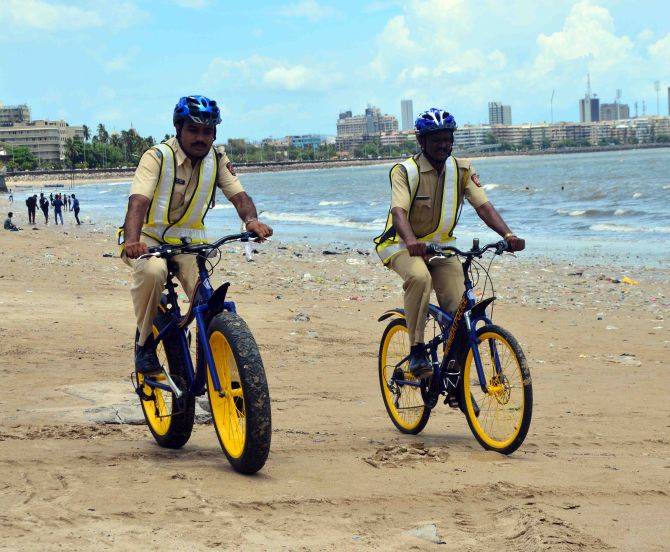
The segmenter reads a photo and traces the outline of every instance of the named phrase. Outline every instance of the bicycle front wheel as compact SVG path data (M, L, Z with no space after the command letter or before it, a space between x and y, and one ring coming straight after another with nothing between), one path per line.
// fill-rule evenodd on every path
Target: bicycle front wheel
M208 328L208 338L221 390L217 391L214 387L211 371L207 369L207 390L215 429L222 448L233 468L240 473L253 474L263 467L269 454L271 439L271 412L269 392L263 365L257 345L247 325L237 314L224 312L214 317Z
M511 454L523 443L530 425L532 413L532 386L530 373L522 349L514 337L507 331L497 325L486 325L477 330L479 356L480 356L487 388L487 393L482 390L472 348L468 352L463 370L463 376L461 401L470 428L475 437L484 448L504 454Z
M409 371L408 360L401 364L402 359L408 356L410 351L408 332L404 318L396 318L389 323L382 336L379 350L378 365L379 379L382 396L387 412L393 423L400 432L411 434L418 434L423 430L430 416L430 409L425 406L420 387L395 383L397 379L407 381L419 382Z

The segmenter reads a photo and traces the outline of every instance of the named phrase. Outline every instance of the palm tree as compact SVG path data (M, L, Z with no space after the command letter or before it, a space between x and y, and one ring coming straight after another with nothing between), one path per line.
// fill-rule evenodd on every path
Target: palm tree
M109 140L109 134L104 125L104 124L100 123L97 128L97 136L99 141L104 144L107 144Z
M67 138L65 145L65 152L66 158L70 163L72 169L74 169L78 152L77 151L76 142L71 138Z
M89 140L91 135L90 134L90 130L88 126L84 124L83 127L83 131L84 143L83 147L84 163L86 163L86 144Z

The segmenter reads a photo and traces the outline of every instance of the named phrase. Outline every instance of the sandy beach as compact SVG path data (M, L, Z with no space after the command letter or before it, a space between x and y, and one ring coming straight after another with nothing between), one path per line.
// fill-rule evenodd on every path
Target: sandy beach
M73 226L67 212L65 228L30 227L17 215L22 232L3 232L0 253L0 351L5 390L0 406L0 550L135 550L143 543L167 542L173 550L528 550L667 550L670 470L669 405L665 388L670 347L667 316L670 271L534 262L508 256L493 265L498 299L493 319L517 335L530 362L535 398L533 422L524 446L509 458L481 450L461 413L439 404L422 435L405 437L396 431L387 416L380 395L376 368L381 312L402 302L400 281L363 251L341 250L335 255L323 255L322 249L273 242L261 248L253 263L246 263L238 247L228 247L212 281L232 281L230 295L256 336L267 371L272 400L273 440L268 465L255 477L244 477L231 470L204 412L189 443L179 452L159 448L139 420L139 408L130 383L134 323L128 287L129 273L116 255L111 227ZM640 282L636 286L610 281L627 275Z

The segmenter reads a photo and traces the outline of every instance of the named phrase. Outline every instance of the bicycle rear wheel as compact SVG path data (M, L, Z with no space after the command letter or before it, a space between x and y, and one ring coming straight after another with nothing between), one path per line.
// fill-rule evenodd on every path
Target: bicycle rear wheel
M142 392L147 399L141 398L141 404L146 422L155 440L160 446L168 448L180 448L185 445L191 435L194 422L195 408L195 396L183 396L178 400L172 392L168 392L161 389L151 387L144 383L144 378L141 374L137 374L137 384L142 387ZM175 332L167 335L158 343L156 352L161 365L167 368L170 376L181 389L186 389L187 375L187 363L178 341L179 337ZM168 324L171 319L168 314L160 309L154 321L152 330L155 337L159 334L160 330ZM163 375L153 378L161 383L166 383L166 379ZM135 348L140 334L136 333Z
M408 360L399 365L403 358L408 355L410 350L408 334L405 318L396 318L389 323L384 331L381 339L378 360L378 372L382 396L387 412L393 423L400 432L411 434L418 434L423 430L430 416L430 409L425 406L420 387L398 384L393 381L394 374L400 379L408 381L417 381L408 368Z
M245 474L253 474L263 467L269 454L271 439L271 413L270 398L264 368L257 345L247 325L238 315L228 312L222 312L213 318L208 329L208 339L221 389L218 393L214 388L210 370L207 368L207 391L216 433L224 453L235 470Z
M488 391L484 392L481 387L472 349L468 351L463 370L463 377L461 391L461 400L468 424L475 437L484 448L504 454L511 454L523 443L530 425L532 414L532 386L530 373L522 350L515 338L507 331L497 325L485 325L477 331L478 347Z

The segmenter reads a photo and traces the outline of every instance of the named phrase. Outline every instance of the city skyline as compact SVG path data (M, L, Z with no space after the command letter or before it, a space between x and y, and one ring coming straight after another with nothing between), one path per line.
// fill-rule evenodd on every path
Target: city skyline
M451 110L460 125L487 123L487 103L495 99L512 106L516 121L535 122L550 121L550 98L554 90L554 121L578 121L577 100L584 95L586 73L591 73L592 87L602 101L613 102L616 89L623 89L622 103L646 102L648 115L656 114L656 80L665 88L670 84L667 61L670 57L670 34L663 23L670 15L666 2L651 1L644 10L615 1L546 2L541 10L528 0L515 0L502 7L482 1L439 0L359 3L308 0L263 2L252 14L244 3L201 0L172 0L154 12L145 1L87 3L71 0L8 0L0 5L1 41L6 51L21 51L21 56L4 56L0 62L0 100L7 104L30 104L35 119L66 120L74 125L104 123L110 131L134 126L141 134L161 137L172 129L170 113L179 95L201 92L216 98L224 108L220 138L241 137L257 140L270 136L334 133L338 113L345 110L361 111L370 103L401 120L400 99L412 99L415 113L434 105ZM421 20L431 14L450 29L449 39L427 31ZM211 27L202 24L203 18L226 9ZM174 22L178 20L184 41L174 38ZM257 18L259 10L273 17ZM473 28L478 35L473 47Z

